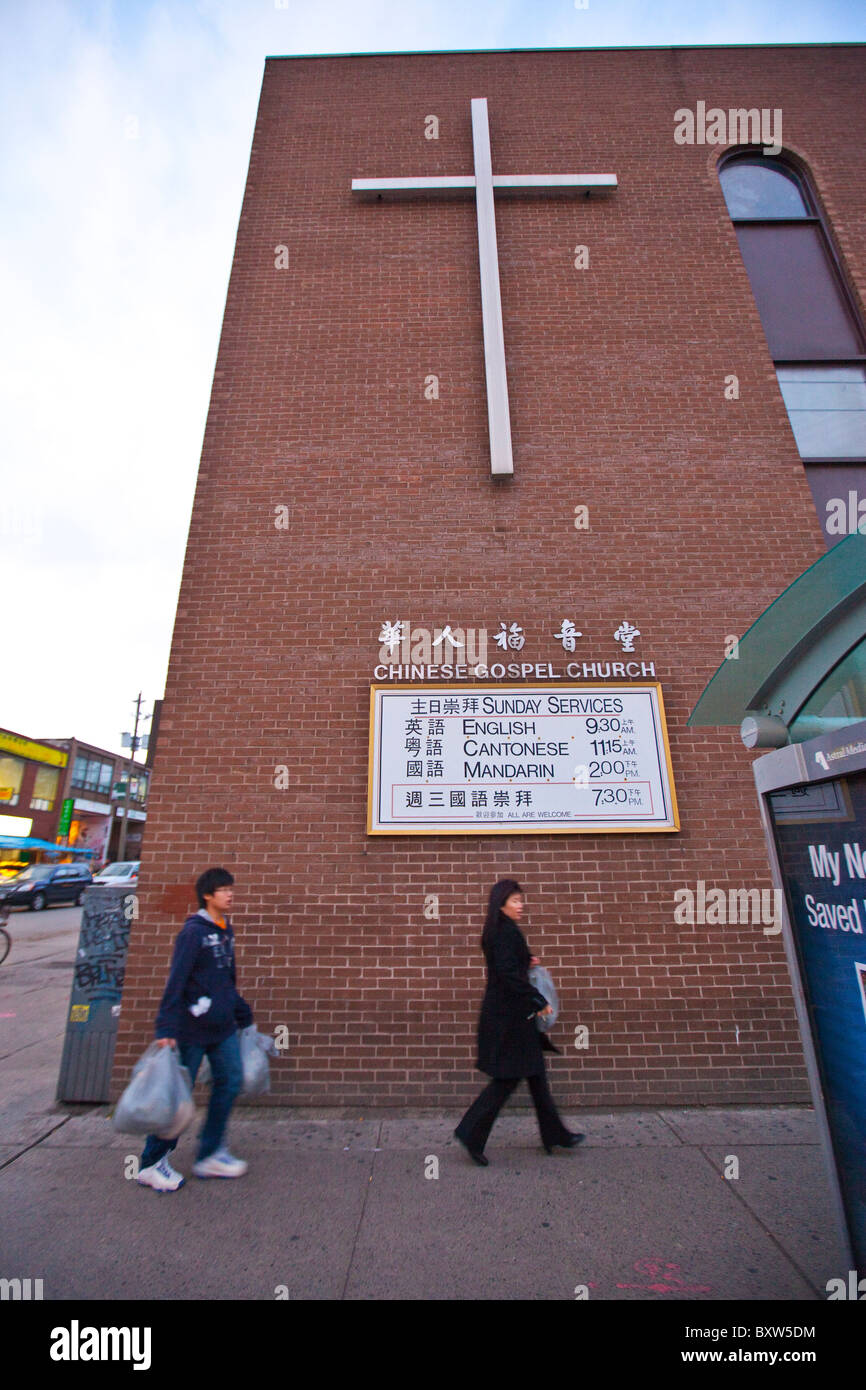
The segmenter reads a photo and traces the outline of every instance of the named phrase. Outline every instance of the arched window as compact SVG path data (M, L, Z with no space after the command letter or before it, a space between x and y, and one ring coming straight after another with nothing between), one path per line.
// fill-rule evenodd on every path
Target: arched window
M737 235L791 424L829 547L855 529L866 535L866 335L814 197L803 174L785 162L752 153L731 155L719 166L720 183Z

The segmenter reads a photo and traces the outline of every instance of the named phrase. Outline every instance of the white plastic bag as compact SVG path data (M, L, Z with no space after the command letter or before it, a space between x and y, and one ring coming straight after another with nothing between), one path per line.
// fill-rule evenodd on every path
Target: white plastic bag
M155 1042L148 1047L133 1069L132 1078L115 1107L112 1119L113 1127L122 1133L150 1134L169 1139L177 1137L192 1121L195 1111L192 1099L190 1076L186 1067L181 1066L176 1049L170 1046L160 1046Z
M553 1010L552 1014L545 1016L538 1014L535 1020L539 1030L545 1032L549 1031L555 1023L559 1013L559 1003L556 988L548 971L543 966L532 966L529 971L529 980L532 986L542 995Z
M157 1137L164 1139L176 1139L192 1122L195 1116L195 1105L192 1098L191 1081L188 1068L179 1066L178 1071L182 1079L178 1087L178 1100L173 1119L167 1127L157 1132Z
M257 1095L267 1093L270 1088L269 1066L266 1053L274 1046L271 1039L258 1033L254 1024L242 1029L240 1043L243 1072L243 1095Z
M253 1024L241 1031L240 1043L243 1072L243 1081L242 1094L249 1095L264 1094L270 1090L270 1081L267 1054L278 1055L274 1040L268 1035L261 1035ZM203 1083L212 1083L212 1074L207 1053L204 1054L197 1076L197 1081Z

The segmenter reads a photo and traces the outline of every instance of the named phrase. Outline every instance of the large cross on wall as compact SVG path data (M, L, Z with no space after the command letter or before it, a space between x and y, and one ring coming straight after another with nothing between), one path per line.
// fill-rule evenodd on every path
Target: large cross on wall
M471 103L474 161L474 174L465 176L371 179L352 179L352 192L364 195L423 193L451 193L462 190L475 193L476 204L491 469L491 475L513 475L513 463L494 207L494 193L534 190L571 192L610 191L618 185L615 174L507 175L493 175L492 170L487 103L486 98L474 98Z

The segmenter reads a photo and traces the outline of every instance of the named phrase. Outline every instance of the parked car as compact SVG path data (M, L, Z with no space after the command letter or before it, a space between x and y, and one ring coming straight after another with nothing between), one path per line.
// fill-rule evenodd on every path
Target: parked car
M27 906L32 910L40 910L54 903L71 903L81 904L84 891L92 882L91 870L82 864L31 864L14 878L0 882L0 906Z
M104 884L114 886L133 886L137 883L140 865L140 861L120 861L107 865L93 877L93 884Z

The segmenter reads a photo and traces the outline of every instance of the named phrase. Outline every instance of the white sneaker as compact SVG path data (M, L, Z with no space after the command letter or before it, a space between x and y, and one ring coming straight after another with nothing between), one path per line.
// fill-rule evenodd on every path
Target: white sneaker
M230 1154L226 1148L221 1148L206 1158L193 1164L193 1171L196 1176L203 1178L213 1177L226 1178L236 1178L246 1174L249 1165L244 1161L236 1158Z
M139 1184L148 1186L159 1192L176 1191L185 1181L182 1175L173 1169L169 1163L167 1157L163 1157L158 1163L140 1170L137 1179Z

